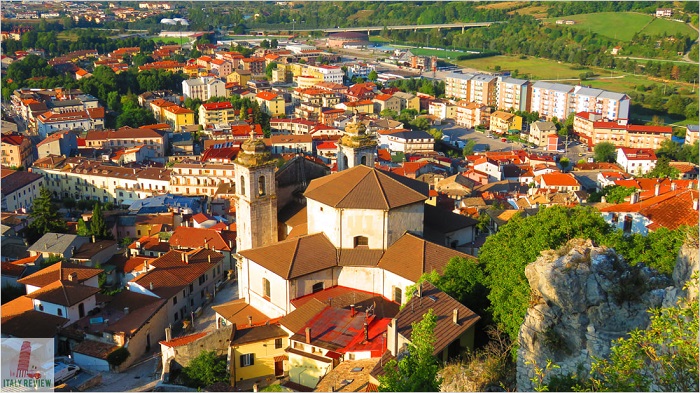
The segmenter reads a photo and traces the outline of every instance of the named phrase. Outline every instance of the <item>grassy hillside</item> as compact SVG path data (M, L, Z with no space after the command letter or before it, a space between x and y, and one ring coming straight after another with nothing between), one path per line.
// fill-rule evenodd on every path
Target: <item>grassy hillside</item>
M695 30L683 23L665 19L659 19L655 18L650 15L630 12L625 13L605 12L607 13L584 14L545 19L546 22L553 23L560 19L576 21L575 25L570 26L575 28L588 30L607 37L628 42L631 40L635 33L641 32L648 35L657 35L665 33L670 35L678 33L692 37L697 38L698 34Z

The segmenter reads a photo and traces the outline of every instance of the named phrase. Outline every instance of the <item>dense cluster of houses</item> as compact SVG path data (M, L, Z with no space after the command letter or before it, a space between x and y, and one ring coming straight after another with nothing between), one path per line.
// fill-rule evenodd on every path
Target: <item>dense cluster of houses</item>
M366 63L342 67L316 63L330 55L303 44L291 44L282 49L259 49L251 58L207 44L198 48L203 56L180 63L164 60L180 46L162 46L140 70L163 69L187 73L181 92L151 91L138 96L139 105L151 111L159 124L104 130L105 109L96 98L74 89L19 89L12 95L12 107L30 132L6 132L2 137L2 285L24 291L24 295L2 305L2 337L53 337L58 355L69 355L81 368L120 372L160 345L164 380L206 348L228 356L230 385L243 389L265 386L279 379L293 390L376 389L385 362L400 355L411 341L412 324L431 308L438 317L434 355L445 361L473 346L477 314L427 282L417 285L422 274L441 270L456 256L464 263L478 263L479 246L515 215L532 215L545 206L594 205L607 222L631 234L697 223L698 198L697 165L673 162L679 178L641 178L656 166L655 149L672 134L670 127L628 125L629 96L594 89L481 74L452 74L446 78L446 99L380 87L372 82L344 85L350 74L369 72ZM568 172L554 155L518 150L482 153L452 158L436 151L435 137L380 114L409 109L433 123L449 118L468 128L483 126L500 135L524 128L515 111L538 111L544 119L529 125L529 142L557 150L556 126L551 120L575 113L574 133L590 147L607 140L617 147L617 163L578 163ZM32 244L25 244L20 235L32 219L27 214L43 186L59 201L97 201L109 207L103 218L114 241L77 235L77 219L90 223L93 215L63 204L71 233L47 233ZM183 107L185 98L206 100L234 95L251 98L271 117L269 135L229 101L204 103L195 111ZM103 57L91 51L66 55L56 65L94 57L94 63L122 71L125 57L139 52L140 48L122 48ZM213 307L215 320L211 328L195 332L192 320L210 306L221 286L235 280L238 286L235 297ZM612 184L635 189L623 203L589 203L589 195ZM123 364L111 364L110 355L123 347L132 355ZM687 126L686 144L698 140L698 126ZM270 82L262 79L268 65L275 62Z

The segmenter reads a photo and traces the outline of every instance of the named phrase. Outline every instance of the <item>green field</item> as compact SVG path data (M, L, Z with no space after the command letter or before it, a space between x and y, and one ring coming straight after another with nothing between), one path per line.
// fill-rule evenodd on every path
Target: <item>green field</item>
M57 33L56 38L59 40L65 41L76 42L78 38L77 34L75 32L65 31L64 31Z
M472 68L483 71L494 71L496 66L500 66L502 70L518 70L519 77L529 79L555 79L578 78L580 74L590 69L573 70L569 64L564 63L560 63L554 60L540 59L532 57L521 59L517 56L511 56L501 55L491 57L472 59L453 62L462 67ZM615 72L614 71L613 76L621 74Z
M154 37L149 38L157 43L166 44L180 44L180 37L163 37L158 36ZM186 43L190 40L188 39L190 38L182 36L182 43Z
M454 59L458 56L467 54L466 52L460 51L442 50L419 48L410 48L410 51L414 54L420 56L435 56L439 58L446 59Z
M577 24L569 26L574 28L586 30L611 38L626 42L630 42L635 33L642 32L648 35L656 35L665 33L670 34L680 33L695 38L699 35L695 30L683 23L665 19L656 19L650 15L630 12L626 13L604 12L602 13L588 14L584 14L545 19L546 22L553 23L557 20L573 20Z

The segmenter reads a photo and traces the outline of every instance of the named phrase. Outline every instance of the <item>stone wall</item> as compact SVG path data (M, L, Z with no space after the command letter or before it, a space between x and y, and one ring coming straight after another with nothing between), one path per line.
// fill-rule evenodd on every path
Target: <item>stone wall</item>
M522 391L531 391L535 388L530 380L534 375L534 367L544 368L550 359L561 368L548 371L548 375L565 375L590 370L591 356L606 357L610 352L611 341L625 336L630 330L647 328L649 321L648 308L661 307L665 302L673 304L678 293L673 285L686 280L692 270L697 268L697 245L693 254L690 249L685 249L685 257L679 258L679 265L687 266L683 272L674 273L674 283L664 275L642 265L630 266L613 250L606 247L596 247L588 240L575 239L557 251L544 251L536 261L526 267L525 273L532 290L532 300L519 334L519 346L517 364L517 390Z
M204 351L214 351L217 356L227 355L233 325L226 326L211 332L205 336L193 342L174 348L174 356L168 360L172 362L170 365L171 370L173 366L182 368L188 366L190 362Z

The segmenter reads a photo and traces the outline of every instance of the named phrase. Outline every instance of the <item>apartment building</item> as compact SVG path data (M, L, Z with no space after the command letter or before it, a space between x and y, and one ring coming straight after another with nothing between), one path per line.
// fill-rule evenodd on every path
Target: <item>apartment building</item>
M672 137L672 127L666 126L630 125L625 118L617 121L602 121L602 116L598 114L586 112L576 113L574 120L574 134L591 149L597 144L603 142L609 142L618 147L659 149L663 141Z
M168 143L166 133L147 128L136 128L124 127L117 130L98 131L94 130L88 132L85 138L86 147L93 148L111 148L115 149L124 148L133 148L142 145L155 152L155 157L164 158Z
M548 146L549 136L553 134L556 135L557 131L556 127L554 123L549 121L539 121L531 124L530 127L528 139L528 142L540 147Z
M206 103L199 106L199 124L206 127L207 124L213 124L228 123L237 119L234 109L231 102L225 101L224 102Z
M242 59L243 69L249 71L253 75L260 75L265 74L265 58L261 57L253 57L247 58Z
M635 176L642 176L654 169L657 161L656 155L653 149L627 148L623 147L617 149L616 161L622 168L626 172Z
M596 89L579 86L576 86L571 97L571 106L568 113L575 112L590 112L600 114L605 118L613 120L618 119L629 119L630 97L625 94L605 91L600 89Z
M31 209L35 198L39 196L39 192L44 180L43 176L37 173L22 171L16 171L8 169L0 169L2 194L0 209L4 212L26 211Z
M491 108L485 105L474 102L469 102L465 100L462 100L457 103L455 113L455 118L456 124L469 128L473 128L480 125L487 127L490 125Z
M193 162L183 162L181 163L176 163L172 168L170 187L170 192L182 195L203 195L214 196L219 186L230 187L234 187L234 164L228 164L209 163Z
M48 111L38 116L36 120L37 130L40 136L44 138L53 133L63 130L72 130L76 129L80 130L101 129L104 127L104 108L96 108L100 110L89 109L81 111L58 113Z
M219 79L212 77L198 77L200 78L189 79L182 82L184 99L185 98L199 99L203 101L207 101L213 97L225 97L226 95L225 83Z
M313 76L321 82L327 82L341 84L343 83L344 74L341 68L337 66L320 65L318 66L307 66L304 70L304 74L302 75Z
M537 81L532 86L531 111L537 112L548 121L555 117L559 119L566 119L570 111L571 106L570 97L574 90L574 86L571 86L562 84Z
M71 131L60 131L49 136L36 145L38 156L38 158L43 158L50 155L63 156L70 156L78 149L77 138L76 134Z
M499 134L507 134L511 130L516 130L520 131L522 128L522 117L516 115L508 112L502 111L496 111L491 114L490 119L490 125L489 127L490 131L495 132Z
M2 134L2 141L1 151L2 157L2 165L10 167L20 167L29 168L32 164L35 158L31 140L23 135L15 133L10 134Z
M126 168L104 164L99 161L88 160L76 157L64 159L57 159L54 155L36 161L31 171L44 176L44 184L56 198L68 198L100 201L104 203L111 202L121 205L130 205L133 201L155 195L166 193L170 183L170 169L158 168Z
M429 108L429 114L432 115L441 120L448 119L454 119L456 116L456 105L452 104L450 101L438 99L430 101Z
M166 124L170 125L173 131L179 131L183 126L194 125L194 111L189 109L178 106L171 106L164 108L164 118L163 120Z
M266 113L272 117L279 117L285 115L285 103L283 97L274 93L267 91L263 91L256 94L255 99L258 103L262 111Z
M516 111L530 111L531 82L527 80L519 79L508 77L505 78L499 77L497 81L497 101L496 105L498 109L507 111L512 109Z
M475 74L469 81L470 86L469 91L469 101L480 103L481 105L494 106L497 104L497 83L498 79L496 76L484 74Z
M380 113L386 109L392 110L398 114L401 109L401 99L390 94L378 94L373 98L374 106L374 113Z
M445 96L457 100L466 100L467 102L471 101L470 90L470 81L475 75L471 74L453 73L448 74L445 78Z

